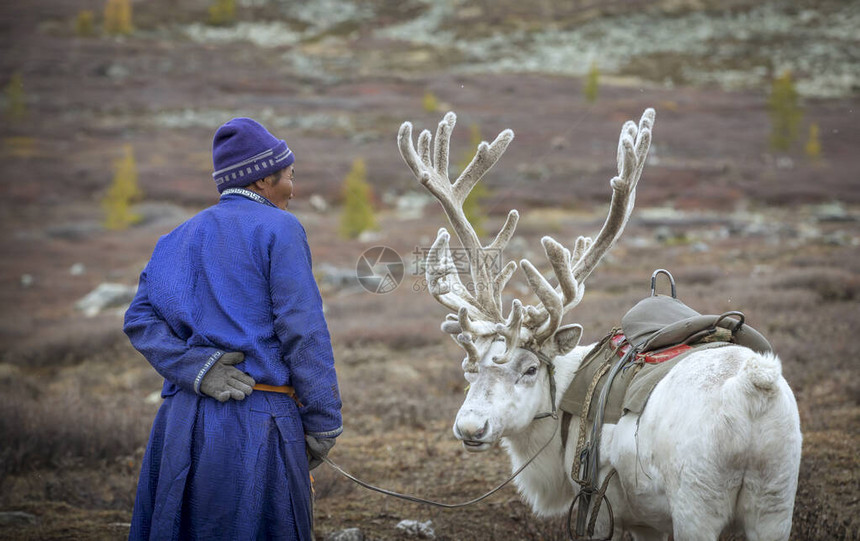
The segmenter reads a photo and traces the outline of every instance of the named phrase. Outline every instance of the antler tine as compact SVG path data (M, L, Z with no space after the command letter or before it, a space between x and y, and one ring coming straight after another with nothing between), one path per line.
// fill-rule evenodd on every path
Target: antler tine
M510 260L494 279L493 286L495 296L494 301L500 313L502 310L502 292L510 279L517 269L517 263Z
M593 243L593 239L591 237L579 236L576 241L574 247L573 253L571 255L571 260L576 261L580 260L585 252L591 245Z
M477 372L480 359L480 354L476 347L470 334L466 333L461 333L456 338L457 341L466 352L467 356L463 363L463 370L466 372Z
M520 263L530 286L541 302L539 309L526 310L530 318L529 325L533 331L532 339L536 344L540 344L555 332L560 325L564 310L564 299L546 279L534 266L530 261L523 259Z
M423 170L420 159L412 143L412 131L413 127L411 123L407 121L402 124L398 132L397 142L401 155L406 163L412 171L415 177L421 179Z
M511 312L507 321L496 325L495 331L504 337L506 342L506 355L494 360L497 364L502 364L510 360L510 354L514 352L519 346L522 338L521 333L523 322L523 307L520 299L515 299L512 303Z
M477 329L474 323L470 318L466 307L461 307L458 312L457 318L461 331L456 338L457 342L464 348L467 353L467 357L463 364L464 371L469 372L477 372L480 359L480 353L474 343L473 339L474 335L491 334Z
M585 249L590 239L579 237L575 244L573 254L562 245L551 237L545 236L542 241L547 257L559 282L559 286L552 288L549 283L537 269L529 262L524 260L522 264L529 283L542 303L537 307L527 307L529 318L528 325L535 330L533 340L539 344L552 335L558 328L565 313L580 303L584 293L584 284L577 282L573 275L571 261Z
M519 219L519 212L515 209L511 209L508 214L505 222L495 238L488 247L489 250L503 251L512 237Z
M584 282L607 252L621 235L632 211L635 200L635 190L645 163L651 140L651 133L656 113L650 108L643 113L638 126L631 121L626 122L619 137L618 158L618 175L611 180L610 184L613 190L609 213L597 237L575 262L572 274L579 284Z
M442 121L438 124L434 148L434 162L436 173L447 175L449 154L450 140L451 134L456 123L456 115L452 112L448 112L444 117Z
M427 130L422 130L418 137L417 146L418 153L424 167L428 168L432 167L430 151L431 133Z
M501 132L492 143L482 142L479 145L476 153L472 160L462 173L454 184L454 194L460 202L464 201L474 186L483 176L499 159L515 136L512 130L506 129Z

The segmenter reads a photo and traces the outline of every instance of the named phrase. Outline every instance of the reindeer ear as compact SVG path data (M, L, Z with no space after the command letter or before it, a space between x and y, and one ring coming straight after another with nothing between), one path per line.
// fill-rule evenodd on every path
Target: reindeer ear
M571 324L559 327L553 337L553 343L558 355L565 355L579 344L583 330L582 326L578 324Z

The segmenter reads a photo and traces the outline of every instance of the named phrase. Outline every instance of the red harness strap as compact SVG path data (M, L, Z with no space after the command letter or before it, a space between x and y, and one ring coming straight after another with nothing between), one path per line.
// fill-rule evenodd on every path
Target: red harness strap
M652 364L658 364L672 359L683 353L692 349L692 347L684 344L680 344L675 346L652 352L641 353L636 355L636 361ZM626 338L622 333L618 333L611 338L611 342L617 348L617 356L622 357L630 350L631 346L629 342L626 342Z

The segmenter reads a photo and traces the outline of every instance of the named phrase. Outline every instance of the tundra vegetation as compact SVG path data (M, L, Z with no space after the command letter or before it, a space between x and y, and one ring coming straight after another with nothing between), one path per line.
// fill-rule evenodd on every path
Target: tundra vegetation
M75 34L80 37L91 37L95 35L95 18L93 10L83 10L77 13L75 20Z
M233 24L236 20L236 4L235 0L215 0L209 7L209 17L208 21L210 25L217 26L223 26Z
M340 230L343 237L349 239L357 238L361 233L378 228L373 207L371 187L367 180L367 168L365 162L362 158L356 158L353 162L350 170L344 178L342 188L342 195L343 207L340 220Z
M132 9L131 0L107 0L104 10L104 30L106 34L118 36L121 35L128 35L133 32L132 17Z
M803 116L803 112L799 104L799 97L790 71L786 70L778 77L773 80L770 95L768 99L768 107L771 120L771 134L770 139L772 147L777 150L788 150L799 135L799 129Z
M138 175L136 161L132 145L123 145L123 157L115 162L115 170L113 178L106 194L102 200L102 207L105 213L104 226L110 230L123 230L140 221L142 217L133 211L131 205L143 195L138 184Z
M20 71L15 71L4 89L5 99L5 105L4 110L6 117L10 120L14 121L23 119L27 115L26 96L24 88L23 77Z
M597 101L599 94L599 86L600 72L596 61L593 61L585 78L585 81L583 89L583 96L588 103L593 103Z

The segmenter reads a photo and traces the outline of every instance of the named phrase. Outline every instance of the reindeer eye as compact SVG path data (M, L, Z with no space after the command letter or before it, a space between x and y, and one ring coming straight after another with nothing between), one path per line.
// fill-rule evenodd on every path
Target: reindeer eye
M536 374L538 370L538 366L531 366L531 367L527 369L524 373L525 376L532 376Z

